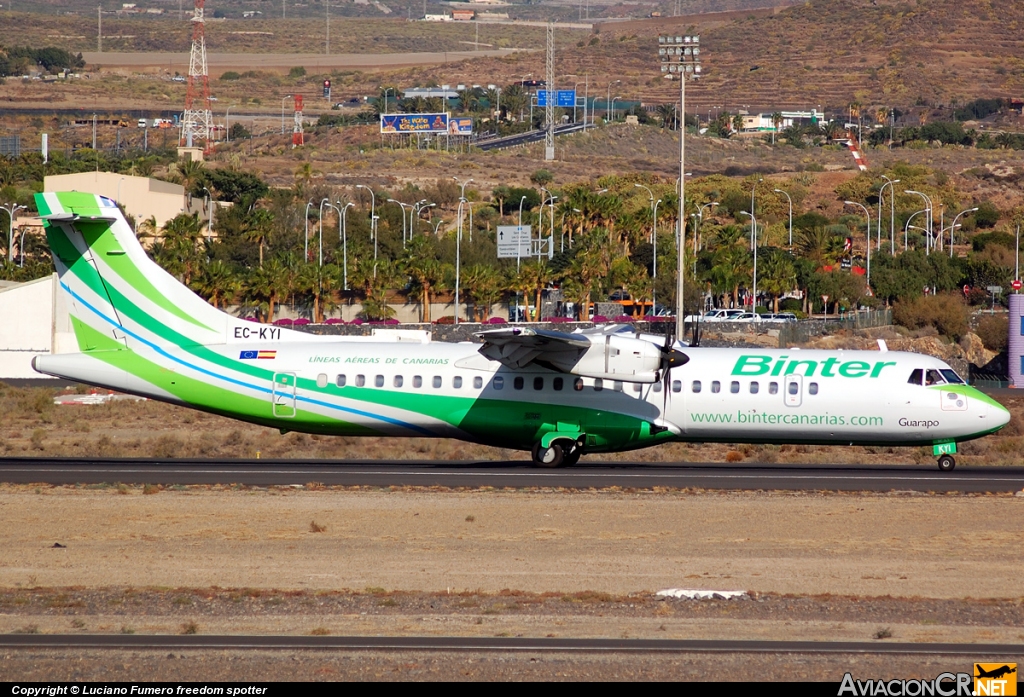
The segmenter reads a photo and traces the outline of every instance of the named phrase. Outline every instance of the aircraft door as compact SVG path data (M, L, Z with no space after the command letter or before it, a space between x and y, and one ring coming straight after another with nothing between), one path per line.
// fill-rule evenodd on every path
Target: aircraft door
M792 407L797 407L801 405L802 395L802 375L792 374L784 377L784 385L785 405Z
M280 418L294 418L296 414L296 374L291 372L275 373L273 378L272 395L273 416Z

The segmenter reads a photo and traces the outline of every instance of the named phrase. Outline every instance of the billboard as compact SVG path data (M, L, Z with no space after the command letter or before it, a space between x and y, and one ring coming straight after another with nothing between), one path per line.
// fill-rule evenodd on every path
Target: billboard
M558 107L566 107L571 108L576 105L576 90L555 90L555 105ZM546 107L549 94L551 93L551 90L539 90L537 93L537 107Z
M473 131L473 121L472 117L450 117L448 132L452 135L472 135Z
M447 133L449 128L449 117L447 113L434 113L430 114L380 114L380 133Z

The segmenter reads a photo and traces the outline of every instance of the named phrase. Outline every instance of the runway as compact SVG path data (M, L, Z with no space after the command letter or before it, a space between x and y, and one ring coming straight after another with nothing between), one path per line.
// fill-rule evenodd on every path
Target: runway
M839 465L830 466L762 464L585 462L575 467L555 470L538 469L525 461L350 461L15 458L0 458L0 482L61 485L110 483L178 485L233 484L252 486L301 486L312 482L340 486L398 486L528 488L586 488L679 489L829 491L1004 493L1024 490L1024 467L961 467L950 473L940 472L935 466Z
M838 654L933 655L984 657L1024 657L1024 644L922 643L873 641L859 642L688 640L536 638L524 637L461 637L439 636L405 637L347 636L189 635L117 635L95 634L53 635L13 634L0 636L0 649L15 649L242 650L331 650L476 652L671 653Z

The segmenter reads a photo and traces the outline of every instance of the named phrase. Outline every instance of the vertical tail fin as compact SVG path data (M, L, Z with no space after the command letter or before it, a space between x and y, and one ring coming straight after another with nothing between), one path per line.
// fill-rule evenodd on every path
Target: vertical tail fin
M36 193L36 203L44 224L62 289L70 295L74 327L81 351L113 347L112 342L128 348L139 342L162 344L169 343L181 346L224 343L229 323L239 321L212 307L149 258L114 202L99 195L78 192Z

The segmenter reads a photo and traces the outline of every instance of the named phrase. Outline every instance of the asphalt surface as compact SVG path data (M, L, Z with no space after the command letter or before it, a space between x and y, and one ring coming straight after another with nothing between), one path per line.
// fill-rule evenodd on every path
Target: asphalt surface
M251 486L302 485L312 482L328 485L355 486L392 486L600 488L614 487L644 489L657 487L736 490L961 492L965 493L1024 491L1024 467L962 467L945 474L933 466L838 465L828 466L761 464L586 462L571 468L552 470L537 469L527 461L497 462L469 461L335 461L17 458L0 458L0 482L14 483L79 484L107 483L180 485L199 484L239 484Z
M53 635L11 634L0 636L0 648L7 649L256 649L310 649L395 651L412 650L453 651L632 653L714 653L889 654L995 656L1024 656L1024 644L925 643L776 641L601 639L495 637L450 637L440 636L414 637L215 635Z

